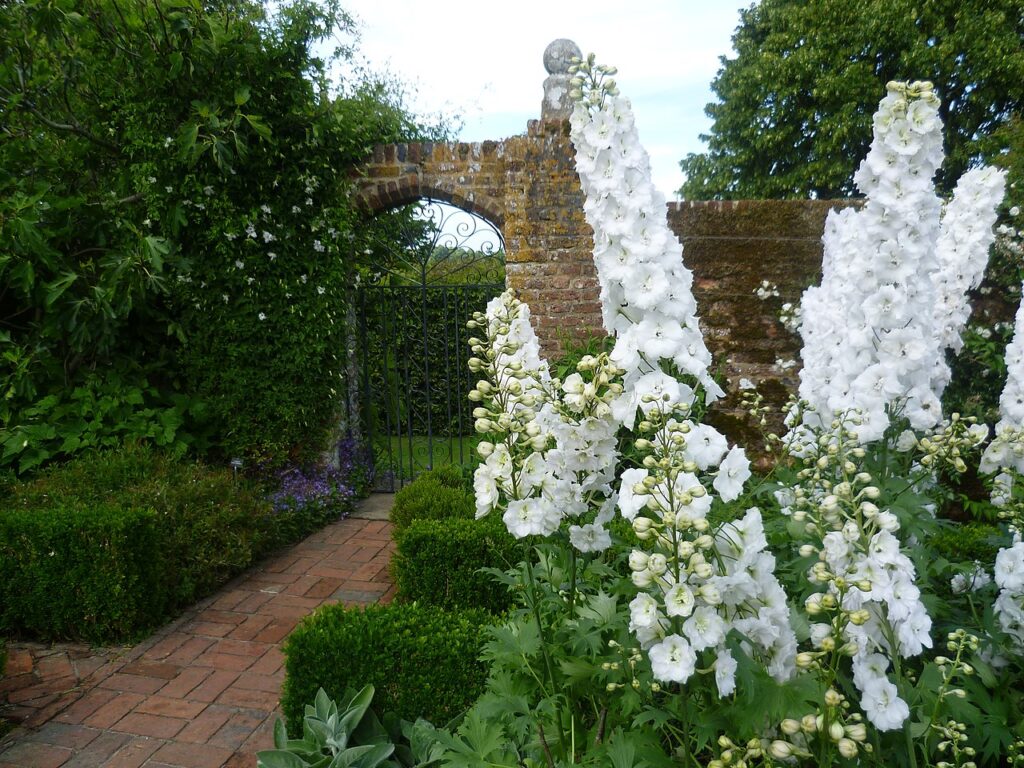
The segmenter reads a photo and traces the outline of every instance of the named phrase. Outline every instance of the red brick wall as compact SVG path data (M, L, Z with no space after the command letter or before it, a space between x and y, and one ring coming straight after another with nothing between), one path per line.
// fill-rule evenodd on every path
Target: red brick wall
M502 230L506 245L506 283L531 307L535 329L549 358L559 357L567 342L603 333L592 252L592 232L583 215L583 197L577 176L567 120L530 121L526 135L480 144L413 144L378 147L359 175L356 194L368 210L383 210L430 195L481 215ZM782 372L775 361L797 359L800 344L777 320L782 302L797 302L803 289L818 280L821 260L821 238L827 211L851 203L847 201L741 201L672 203L668 207L668 223L684 245L684 262L695 274L694 290L705 335L718 367L733 392L743 376L759 384L773 402L781 404L796 385L796 367ZM723 425L736 438L740 425L727 423L738 414L734 395L718 410ZM753 294L763 279L777 285L781 296L764 301Z

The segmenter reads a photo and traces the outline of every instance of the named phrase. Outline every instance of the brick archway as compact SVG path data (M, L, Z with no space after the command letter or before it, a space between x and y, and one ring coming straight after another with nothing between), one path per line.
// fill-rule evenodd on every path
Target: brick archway
M506 218L504 191L504 142L489 141L480 143L438 143L430 142L377 146L370 160L360 168L357 184L357 202L363 209L375 213L426 198L442 201L481 217L500 230L504 227Z

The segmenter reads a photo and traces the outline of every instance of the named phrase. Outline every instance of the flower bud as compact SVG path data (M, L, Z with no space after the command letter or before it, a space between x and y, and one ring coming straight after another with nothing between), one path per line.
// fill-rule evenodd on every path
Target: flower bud
M849 738L843 738L838 741L837 746L839 752L844 758L849 759L856 757L858 750L857 744Z
M808 714L801 719L801 730L807 734L814 733L817 729L816 719L814 715Z
M866 740L867 736L866 726L862 723L848 724L844 729L847 736L855 741L862 742Z
M491 455L495 448L493 443L482 441L477 446L477 451L480 456L485 459Z
M779 740L775 740L770 744L769 752L773 758L781 760L787 759L793 755L793 748L791 744L787 742Z
M710 605L714 606L720 604L722 601L721 595L718 589L714 585L708 584L703 584L698 591L698 594ZM710 571L710 567L706 562L702 565L707 565Z
M640 571L633 571L631 574L632 583L639 588L643 589L649 586L653 583L653 578L651 572L647 569Z
M645 553L639 550L633 550L629 556L629 566L632 571L641 571L646 569L648 564L649 556Z
M801 723L794 719L784 719L780 725L780 729L786 736L792 736L801 731Z
M651 572L653 574L657 576L664 574L667 569L667 559L663 554L655 553L648 558L648 568Z
M829 736L833 742L837 742L844 737L844 730L842 725L836 721L832 721L829 726Z

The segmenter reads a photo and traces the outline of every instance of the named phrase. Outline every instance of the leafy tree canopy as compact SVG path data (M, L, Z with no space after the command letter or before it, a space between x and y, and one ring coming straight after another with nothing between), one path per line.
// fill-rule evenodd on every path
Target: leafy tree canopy
M363 252L355 246L385 217L367 221L350 200L348 171L377 143L441 136L419 125L402 107L401 90L388 80L364 74L339 84L328 79L331 61L316 54L322 41L351 39L352 22L335 0L292 0L267 7L255 0L23 0L0 4L0 246L0 464L28 468L82 449L141 439L176 448L209 448L273 461L321 450L337 410L344 294Z
M937 85L947 134L947 159L938 183L947 192L967 167L983 158L993 160L1011 144L1002 128L1024 109L1024 2L1020 0L763 0L741 12L741 22L733 37L736 58L725 58L712 86L719 100L705 109L713 121L706 153L691 153L680 163L687 179L680 192L688 199L843 197L857 194L851 178L871 139L871 117L890 80L931 80Z

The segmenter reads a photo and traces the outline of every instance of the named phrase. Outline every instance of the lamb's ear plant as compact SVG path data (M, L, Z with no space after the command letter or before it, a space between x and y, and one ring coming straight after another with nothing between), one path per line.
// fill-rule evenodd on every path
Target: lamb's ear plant
M341 706L330 698L321 687L312 705L306 705L301 738L289 738L283 720L276 720L274 731L274 749L257 753L257 768L397 768L425 768L436 765L441 750L436 739L431 736L433 728L422 721L412 724L386 717L383 725L370 708L375 689L368 685L355 693L347 692Z

